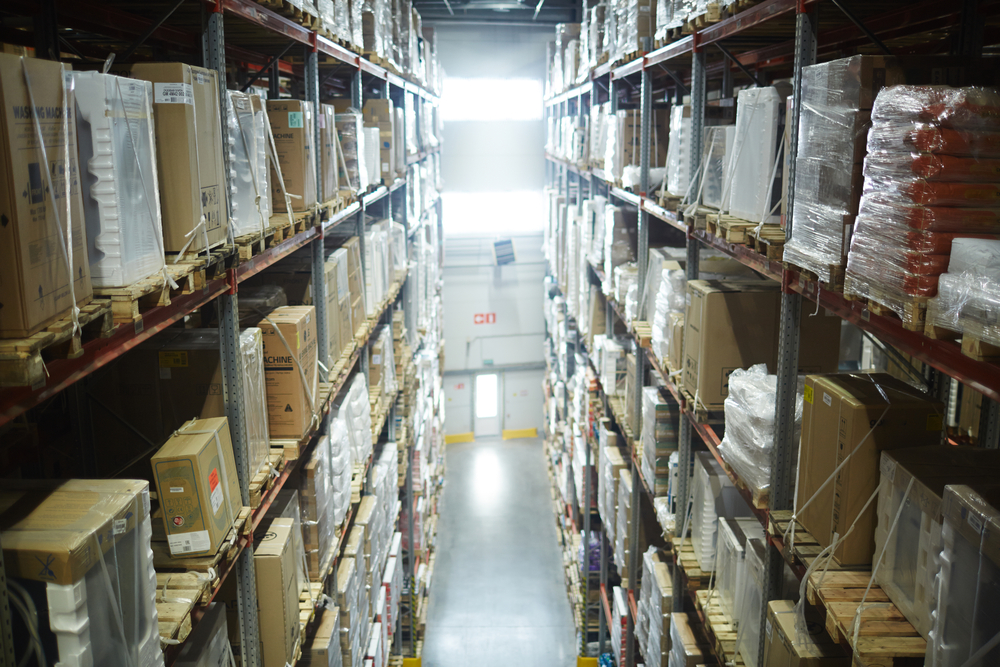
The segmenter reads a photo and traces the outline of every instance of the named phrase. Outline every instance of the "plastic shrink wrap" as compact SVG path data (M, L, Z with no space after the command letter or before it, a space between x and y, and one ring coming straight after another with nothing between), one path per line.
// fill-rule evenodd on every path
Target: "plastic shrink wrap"
M903 316L914 297L931 297L937 294L938 276L946 271L952 243L956 238L1000 239L1000 225L983 225L981 215L973 213L966 222L963 209L987 210L1000 204L1000 174L988 172L991 164L1000 154L996 117L1000 112L1000 96L994 91L975 88L950 88L943 86L895 86L883 89L875 100L864 172L864 191L848 258L845 292L874 300ZM938 219L917 229L914 220Z
M666 160L666 189L671 195L682 196L686 194L689 182L691 163L692 140L691 136L692 128L690 105L676 105L671 108L670 114L669 135Z
M368 186L368 169L366 163L365 140L362 114L354 109L346 113L335 115L342 159L338 181L347 188L355 192L364 192Z
M1000 486L982 487L977 492L966 485L945 486L942 502L942 545L940 571L937 578L937 603L925 659L927 667L957 667L1000 664L1000 646L996 640L1000 629L1000 597L997 593L1000 586L1000 513L996 508L1000 502Z
M267 399L264 370L262 331L255 326L241 330L240 337L241 371L243 376L244 411L246 415L246 439L248 457L248 468L252 477L267 467L270 450Z
M331 549L335 526L333 519L333 495L331 471L331 444L329 436L321 436L311 455L301 471L301 479L298 492L304 548L309 578L313 581L321 581L325 575L327 565L326 558Z
M730 480L723 469L710 452L696 452L691 521L691 541L695 556L698 560L703 573L715 571L719 519L725 517L730 518L752 516L751 510Z
M778 210L781 200L781 161L776 159L783 125L782 112L784 98L773 85L760 88L747 88L739 92L739 102L736 113L736 136L728 171L728 197L723 196L723 204L733 216L751 222L778 223Z
M743 608L743 582L746 575L746 544L749 539L764 540L764 529L756 517L741 518L720 520L720 531L716 587L721 605L731 617L734 630L740 630Z
M602 287L605 294L611 296L614 292L614 284L615 268L627 263L636 261L636 221L637 212L633 209L608 204L605 209L604 228L604 283Z
M96 72L74 72L75 102L80 159L85 169L83 195L83 202L91 280L94 287L118 287L130 285L163 269L165 260L153 123L153 83Z
M655 299L651 343L654 354L661 364L666 366L671 372L680 370L680 352L682 347L684 314L686 306L686 272L682 269L665 269L661 269L661 278Z
M939 277L938 296L929 300L927 310L927 322L929 326L942 327L993 345L1000 345L1000 240L969 238L958 238L953 241L948 271Z
M815 273L821 281L832 282L847 256L851 233L861 194L862 163L866 152L865 143L871 116L858 73L864 69L863 55L802 68L802 98L795 165L794 203L792 236L785 246L785 260Z
M725 400L725 435L719 447L720 454L752 491L754 496L765 496L770 488L771 468L771 452L773 447L776 385L777 375L767 375L767 364L758 364L747 369L737 369L729 375L729 394ZM796 393L795 421L793 442L798 442L801 433L802 405L804 385L800 378ZM792 462L793 472L797 466L797 450Z
M163 667L164 661L160 646L156 604L156 579L150 542L152 533L148 482L134 480L6 480L0 495L0 521L6 574L12 600L20 601L12 610L16 623L22 608L19 627L24 629L29 609L39 610L33 621L43 643L48 663L76 667L95 665L114 667ZM31 641L27 629L16 632L15 651L26 662Z
M702 204L716 208L722 208L724 195L728 195L728 185L731 177L730 170L730 164L736 141L736 126L732 125L704 128L703 151L702 159L704 183L702 187Z
M270 190L267 185L267 145L268 137L262 124L261 104L259 96L246 94L235 91L227 91L229 108L226 137L230 150L230 220L234 237L263 232L268 224L269 214Z
M748 667L759 667L759 655L761 622L764 606L765 555L766 545L761 539L748 539L745 548L745 575L742 581L742 610L740 614L741 621L740 625L741 629L735 649Z

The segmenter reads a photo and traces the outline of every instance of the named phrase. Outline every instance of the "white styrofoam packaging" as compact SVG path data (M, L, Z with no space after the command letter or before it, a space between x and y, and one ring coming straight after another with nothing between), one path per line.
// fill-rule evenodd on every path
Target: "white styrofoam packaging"
M148 82L96 72L73 72L71 76L75 87L75 102L83 187L84 212L92 283L94 287L124 287L147 277L164 268L163 233L156 162L153 120L153 84Z
M775 87L761 87L740 90L738 100L734 148L730 164L731 179L728 200L724 202L731 215L752 222L778 222L780 211L774 208L774 192L780 197L780 180L775 173L775 158L781 134L779 126L783 98Z

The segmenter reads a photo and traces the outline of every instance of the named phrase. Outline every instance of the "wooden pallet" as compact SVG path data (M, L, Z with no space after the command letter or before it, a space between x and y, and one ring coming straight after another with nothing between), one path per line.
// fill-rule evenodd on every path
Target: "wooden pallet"
M114 323L133 326L137 332L142 331L143 314L150 309L171 304L171 300L181 294L189 294L194 292L196 283L195 272L198 267L195 262L182 262L175 264L167 261L166 267L167 273L177 285L176 289L171 287L164 279L162 272L156 273L128 286L109 288L94 288L95 296L110 299Z
M785 262L787 267L796 270L800 274L799 278L800 286L804 285L806 281L818 282L823 290L839 293L844 293L845 271L844 265L826 265L826 274L830 276L830 280L820 280L819 275L808 269L797 266L791 262Z
M219 583L220 573L224 565L231 563L240 551L240 537L252 533L252 509L244 506L239 513L230 531L214 555L191 558L175 558L170 555L168 543L155 541L151 543L154 567L158 573L177 572L199 573L207 579L210 590L215 591Z
M93 339L110 336L113 330L112 303L108 300L96 299L81 308L78 318L80 330L75 333L70 315L57 320L38 333L25 338L0 340L0 387L39 386L46 381L45 362L55 359L69 359L79 357L83 352L83 345Z
M744 665L742 657L737 651L737 641L739 634L734 625L731 615L722 607L718 591L700 590L695 592L696 608L700 616L704 621L704 628L709 642L713 647L715 653L723 664L735 666ZM746 645L746 637L742 642ZM751 648L756 652L756 646Z
M749 486L736 472L732 467L727 464L724 467L732 480L735 480L735 486L747 492L751 499L751 503L753 507L759 510L766 510L769 506L769 489L755 489Z
M865 596L871 577L871 571L842 571L816 572L811 575L807 587L807 601L820 609L825 615L825 629L835 641L851 647L854 657L854 664L866 667L903 667L909 665L922 665L927 646L926 642L898 608L889 599L880 586L873 583ZM854 640L854 622L863 597L866 603L862 611L857 641Z
M911 296L903 298L895 297L890 298L886 295L880 294L873 289L869 288L869 296L864 298L851 294L847 294L847 290L851 289L849 279L845 284L845 299L864 302L869 313L880 316L900 320L903 328L909 331L915 331L924 332L925 326L928 297ZM891 301L902 302L902 313L887 305Z
M319 205L319 216L321 221L325 221L329 220L348 207L353 201L353 197L348 197L338 194L337 196Z
M175 642L184 642L192 630L192 613L198 605L207 604L211 594L208 578L192 573L156 573L156 603L159 633L161 641L161 649Z
M797 521L794 536L794 544L789 548L790 536L787 535L793 512L789 510L772 510L770 514L767 528L769 535L781 541L785 546L783 553L785 560L795 567L808 568L819 555L823 548L815 538ZM866 566L842 566L831 560L825 567L830 571L855 571L866 569Z
M703 230L707 228L707 216L718 213L713 209L701 206L696 207L688 207L683 213L683 219L684 223L694 229L701 229Z
M706 230L730 243L743 244L748 244L749 234L759 224L724 214L717 213L706 215Z
M270 9L276 13L298 21L302 18L304 12L286 0L258 0L258 3Z
M1000 347L989 342L982 340L973 334L966 332L962 337L961 348L964 355L976 360L995 363L1000 362Z
M351 504L360 503L363 486L364 486L367 466L367 462L357 462L354 466L354 470L351 483Z
M663 193L658 196L658 205L665 210L669 212L675 212L679 210L682 197L667 193Z
M172 264L177 266L190 265L192 270L191 274L194 282L193 287L194 291L204 290L210 281L224 278L228 269L233 268L238 260L238 256L234 245L224 244L211 249L208 253L187 253L181 257L174 255L167 257L168 265Z
M316 213L315 209L305 211L292 211L293 219L289 221L287 212L277 212L273 213L269 221L269 226L281 231L283 235L282 240L289 238L302 231L308 226L312 226L314 217Z
M764 224L759 229L755 228L749 231L747 244L757 252L763 255L770 260L781 261L783 256L783 247L786 241L786 234L784 229L778 224Z
M652 327L650 323L642 321L633 321L631 325L635 336L639 343L640 347L644 348L651 349L651 343Z
M704 590L708 589L713 572L702 572L699 562L694 553L693 547L687 539L684 544L676 553L677 562L686 576L688 589L693 591Z
M263 498L273 486L276 478L272 471L279 473L284 470L286 463L283 449L272 449L272 453L269 455L267 465L254 475L249 484L250 506L253 509L257 509L260 505Z
M266 249L275 246L275 239L278 229L273 227L268 226L263 230L237 237L234 241L236 248L238 259L242 263L261 253ZM278 241L283 240L283 236Z
M710 410L700 403L696 403L693 395L685 389L678 387L678 390L684 399L688 410L692 411L697 422L704 424L725 424L725 419L724 409Z

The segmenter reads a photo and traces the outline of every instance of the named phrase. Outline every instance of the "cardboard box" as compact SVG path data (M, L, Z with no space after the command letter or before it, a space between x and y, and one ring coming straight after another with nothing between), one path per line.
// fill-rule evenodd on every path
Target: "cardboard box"
M696 632L694 627L686 613L672 613L670 622L671 640L671 657L670 664L682 667L694 667L705 664L711 653L711 646Z
M297 211L310 210L317 202L316 179L316 167L314 145L314 111L312 103L299 100L268 100L267 111L285 189L291 196L292 210ZM278 202L284 201L281 184L272 166L272 200Z
M213 70L177 63L138 63L124 68L125 75L153 82L157 161L163 224L164 249L167 253L184 251L194 253L223 244L228 236L228 216L220 112L218 74ZM205 224L200 226L203 215Z
M796 629L795 612L795 603L788 600L776 600L768 603L768 612L763 667L848 667L852 664L850 652L832 640L826 631L822 619L818 618L811 607L806 606L806 634L799 634Z
M232 442L227 419L223 417L190 421L180 429L153 455L151 462L155 484L162 510L171 555L176 558L214 555L230 530L242 506Z
M341 248L334 251L328 258L326 262L335 264L336 273L333 283L328 282L329 317L334 318L330 323L332 340L333 336L333 327L336 323L338 347L336 353L331 349L331 361L335 361L349 345L354 336L354 328L352 322L351 302L348 281L348 253L346 249ZM338 299L335 304L330 297ZM331 289L332 284L336 289Z
M296 565L292 540L293 521L289 519L275 519L270 530L254 551L254 565L256 573L256 584L261 645L264 667L282 667L294 661L294 649L299 636L299 592L297 588Z
M834 559L842 565L862 565L870 563L874 554L875 506L874 502L863 516L858 516L879 483L879 455L884 450L940 444L944 411L941 403L928 400L926 396L907 384L884 373L846 373L839 374L807 376L805 383L797 494L797 506L801 508L811 499L808 506L799 511L799 521L824 549L831 544L834 533L844 535L857 518L854 529L834 552ZM832 483L823 485L845 459L845 463Z
M51 61L0 54L0 93L4 109L0 122L0 135L3 157L0 161L0 211L5 222L0 227L0 284L4 293L0 310L0 338L18 338L32 335L68 313L74 301L81 306L91 300L92 292L78 158L74 102L71 92L64 97L63 84L64 66ZM27 66L35 106L45 111L36 117L46 139L44 156L36 147L37 131L34 126L22 62ZM63 237L72 249L72 270L68 269L60 244ZM69 159L69 220L66 199L67 150ZM67 130L63 132L62 109L67 109ZM47 174L51 177L54 193L50 190ZM73 295L69 291L71 274Z
M879 493L875 537L876 553L884 554L876 575L876 581L922 636L927 640L933 624L932 613L937 608L937 590L936 581L942 544L942 497L946 485L968 485L975 489L990 485L1000 478L1000 451L981 447L959 446L929 446L886 451L881 453ZM888 532L896 521L892 535Z
M363 113L365 126L375 127L379 128L379 149L382 175L390 182L394 179L396 168L393 144L396 139L393 134L394 110L392 101L388 99L370 99L365 102Z
M384 372L383 365L386 359L385 354L385 337L378 335L369 347L370 356L368 373L369 385L370 388L381 387L383 383Z
M268 405L269 431L272 438L300 439L307 433L318 405L318 375L315 307L311 306L286 306L273 310L268 319L260 321L264 351L264 363Z
M358 332L367 321L365 298L365 282L361 264L361 250L359 237L354 236L347 239L343 242L342 247L347 253L347 278L353 334Z
M336 127L335 122L335 108L329 104L322 104L320 111L317 115L317 120L319 124L321 148L320 154L321 160L321 191L319 197L320 201L325 203L337 196L339 188L338 177L339 171Z
M315 634L309 642L303 653L303 661L306 665L319 667L321 666L332 667L341 663L339 609L334 606L325 610L316 629Z
M754 364L765 363L771 373L776 372L777 364L780 309L780 288L775 282L698 280L687 283L689 301L684 320L684 361L682 371L684 388L709 410L722 410L728 391L728 377L734 370L748 368ZM835 372L838 366L841 319L828 313L815 317L804 311L800 323L802 338L809 343L800 347L799 370L806 373Z

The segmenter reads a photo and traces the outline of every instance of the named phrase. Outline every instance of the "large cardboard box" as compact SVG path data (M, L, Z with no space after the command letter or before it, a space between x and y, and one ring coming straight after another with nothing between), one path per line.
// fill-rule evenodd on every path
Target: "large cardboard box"
M303 662L311 667L334 667L341 664L340 626L339 619L339 609L335 606L331 606L324 611L314 635L303 653Z
M314 109L312 103L299 100L269 100L266 105L284 186L291 198L293 211L309 211L317 202L316 182L317 178L314 145ZM284 201L281 185L272 167L272 201Z
M844 535L857 519L856 525L834 552L835 561L843 565L863 565L872 562L876 519L874 502L862 516L861 511L879 485L879 456L883 450L940 444L944 411L941 403L932 401L911 386L884 373L845 373L808 376L805 383L797 494L798 517L804 528L825 548L831 544L834 534ZM841 463L845 463L831 483L826 483Z
M316 323L315 308L311 306L286 306L273 310L268 318L259 323L263 339L265 378L268 406L269 430L271 438L300 439L307 433L318 405L318 379Z
M333 269L335 273L328 281L328 315L330 319L331 343L331 358L334 363L348 346L354 337L354 329L352 325L352 316L348 274L348 251L340 247L327 257L327 267ZM333 343L334 337L337 342L334 350ZM336 328L336 336L333 335Z
M699 280L688 282L688 305L684 319L683 387L702 405L711 410L722 410L728 391L728 377L734 370L748 368L754 364L765 363L772 374L777 368L779 320L781 304L780 287L772 281L731 281ZM799 371L807 373L835 372L838 366L841 319L829 313L814 317L804 310L800 322L801 338L809 343L801 346L799 356Z
M164 248L166 252L199 252L226 242L228 233L228 214L226 197L218 79L216 71L179 63L138 63L126 67L121 74L153 82L157 161L163 224Z
M768 612L763 667L849 667L852 663L850 652L830 638L821 618L817 618L811 608L807 607L805 633L798 633L796 626L795 602L787 600L776 600L768 603Z
M294 661L294 649L299 636L299 593L297 589L296 566L292 537L293 519L276 519L268 532L255 549L254 556L261 647L264 667L282 667Z
M0 95L4 109L0 120L0 138L3 156L0 160L0 214L4 218L0 230L0 285L2 292L0 311L0 338L14 338L32 335L68 313L74 299L79 306L90 302L92 294L79 170L74 105L71 91L64 94L63 82L64 66L57 63L39 59L0 54ZM38 115L32 115L26 83L25 66ZM37 148L35 120L45 138L44 154ZM71 252L72 270L61 246L64 241ZM70 175L68 204L66 196L67 171ZM73 294L69 291L71 274Z
M361 249L360 238L355 236L347 239L343 242L342 247L347 253L347 279L350 302L351 317L354 333L358 331L367 320L365 300L365 282L361 262Z
M394 156L393 142L396 140L393 135L393 127L394 109L392 101L388 99L371 99L365 102L363 112L364 122L366 126L379 128L379 145L381 173L390 181L394 179L396 168Z
M154 479L162 511L171 555L176 558L214 555L232 526L242 506L232 442L227 419L223 417L189 421L171 437L151 458Z

